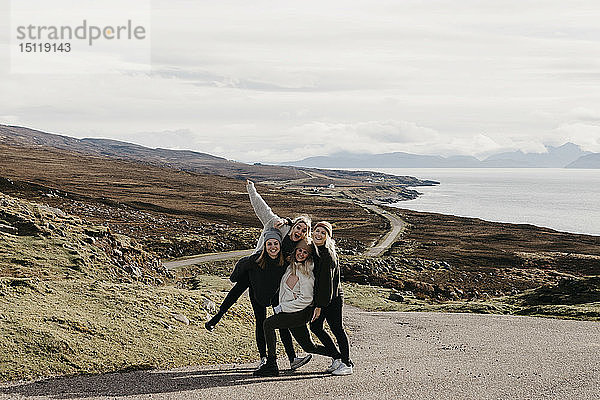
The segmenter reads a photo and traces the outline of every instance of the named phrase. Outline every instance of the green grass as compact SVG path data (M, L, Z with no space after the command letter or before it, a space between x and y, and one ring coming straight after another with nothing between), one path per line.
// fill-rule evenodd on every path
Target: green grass
M172 286L154 287L138 283L123 284L98 280L70 280L46 281L3 279L1 283L0 308L0 380L5 381L84 373L99 373L119 370L248 361L257 358L254 340L254 318L248 301L244 297L235 305L212 333L203 328L207 315L203 305L207 299L219 303L231 286L225 280L212 276L204 276L198 290L184 290ZM173 319L172 313L180 313L189 318L190 324L186 325Z
M41 280L33 278L0 278L0 380L7 381L86 373L95 373L152 368L168 368L180 366L252 361L257 358L254 340L254 319L249 301L243 296L212 333L203 328L207 315L204 304L209 301L219 304L231 286L226 279L211 275L196 275L193 281L195 291L172 286L152 286L141 283L121 283L98 279ZM598 320L600 315L600 303L524 306L518 304L518 297L493 299L485 301L430 303L406 295L403 302L389 301L390 289L352 284L344 284L345 302L371 311L403 311L462 312L529 315ZM172 318L174 313L182 314L189 318L190 324L186 325Z
M483 301L452 301L435 303L418 299L413 296L404 296L404 301L400 302L390 300L389 296L394 290L385 288L347 283L344 287L345 303L370 311L401 311L408 312L412 311L429 312L452 312L494 314L519 315L600 321L600 302L592 302L576 304L540 304L534 305L526 304L525 299L530 299L535 290L527 291L520 295L494 298Z

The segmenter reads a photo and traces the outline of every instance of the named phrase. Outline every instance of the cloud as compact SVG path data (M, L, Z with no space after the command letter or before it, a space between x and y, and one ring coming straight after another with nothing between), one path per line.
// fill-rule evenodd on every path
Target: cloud
M383 143L406 143L427 141L431 141L440 137L439 133L433 129L419 126L415 122L399 121L391 121L373 121L356 124L355 128L358 134L366 136Z
M311 147L320 146L327 152L368 152L373 153L385 151L394 151L394 149L400 149L407 144L434 140L440 135L433 129L419 126L413 122L390 120L385 121L369 121L353 123L343 122L314 122L291 128L286 135L290 137L302 138L306 143L310 143Z
M342 151L381 153L396 150L421 154L472 155L512 150L543 151L545 143L561 144L568 140L593 148L597 147L596 122L600 121L600 82L597 78L598 3L582 1L575 4L549 0L540 9L539 4L512 0L493 2L443 0L431 2L385 0L276 2L261 1L251 6L242 1L205 2L153 0L152 5L152 74L126 72L116 75L31 75L2 73L5 63L0 64L0 110L18 124L77 137L109 137L155 147L187 148L245 161L289 160ZM121 68L135 71L128 54L120 54Z
M166 130L155 132L139 132L123 136L122 140L128 141L145 146L155 148L163 148L183 150L201 147L202 143L201 136L194 133L189 129L179 129L175 130Z
M600 152L600 123L589 123L577 122L575 123L567 123L560 126L555 130L562 139L563 142L570 142L578 144L584 150L595 152Z
M600 121L600 111L591 109L586 107L577 107L568 112L567 116L573 119L581 121Z

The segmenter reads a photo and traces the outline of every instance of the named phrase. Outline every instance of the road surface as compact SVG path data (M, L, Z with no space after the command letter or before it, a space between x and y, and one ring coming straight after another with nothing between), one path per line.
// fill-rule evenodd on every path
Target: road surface
M375 212L388 219L391 225L391 230L374 246L368 249L365 253L366 256L375 257L380 255L392 245L404 229L405 225L404 221L394 214L388 212L376 205L361 205Z
M253 378L251 364L235 364L71 377L0 386L0 398L77 399L208 399L212 400L231 399L357 399L411 399L535 400L540 399L573 400L598 400L600 384L600 322L593 322L494 315L390 312L384 313L371 313L345 306L345 324L350 334L351 356L355 364L355 374L344 377L335 377L322 372L329 364L329 359L319 356L295 373L284 371L278 378ZM287 367L287 362L280 360L280 367Z

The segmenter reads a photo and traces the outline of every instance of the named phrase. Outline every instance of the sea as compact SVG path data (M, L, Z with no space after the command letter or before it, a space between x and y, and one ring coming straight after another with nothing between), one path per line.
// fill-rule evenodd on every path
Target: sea
M399 207L419 211L440 213L468 217L475 217L490 221L516 223L523 223L546 227L565 232L600 235L600 169L560 169L548 168L532 169L528 168L508 169L485 168L467 169L462 168L442 169L437 168L399 169L380 168L371 170L400 176L407 175L440 182L438 186L426 187L414 187L423 194L414 200L404 201L392 205Z

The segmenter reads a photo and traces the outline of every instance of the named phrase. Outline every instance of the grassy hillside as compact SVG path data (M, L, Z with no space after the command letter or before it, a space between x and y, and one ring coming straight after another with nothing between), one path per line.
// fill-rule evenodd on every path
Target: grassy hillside
M527 290L521 293L511 296L490 297L466 301L462 300L455 300L439 302L387 288L349 283L345 285L346 303L371 311L397 311L410 312L414 311L435 312L450 312L517 315L584 320L600 321L600 277L595 276L561 280L559 283Z
M180 366L194 364L251 360L256 358L253 340L253 315L247 299L242 300L224 320L218 334L211 334L202 327L207 315L223 298L230 286L226 280L208 276L193 290L179 288L173 276L162 268L155 257L145 251L133 240L125 236L113 234L104 227L90 225L57 209L28 202L0 194L0 359L0 380L5 381L69 374L106 372L127 369Z

